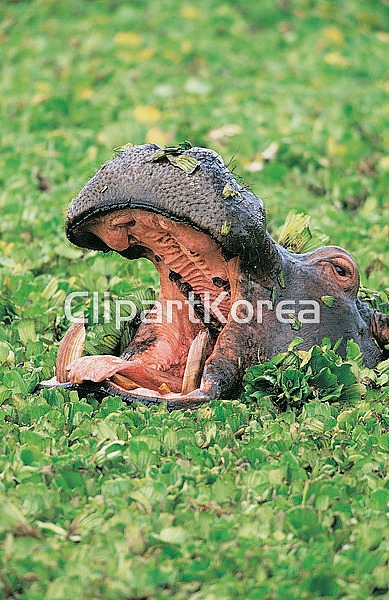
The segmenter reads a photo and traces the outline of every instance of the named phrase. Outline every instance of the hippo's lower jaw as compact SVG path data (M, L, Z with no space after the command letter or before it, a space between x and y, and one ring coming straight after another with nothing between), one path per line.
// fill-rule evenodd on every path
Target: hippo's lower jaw
M200 407L205 403L209 402L210 398L199 392L191 394L186 397L178 395L171 399L164 397L158 397L155 395L150 395L134 394L114 385L108 380L98 383L87 381L80 384L74 384L70 382L60 383L55 377L49 380L43 381L38 385L37 390L41 390L49 388L58 388L65 389L69 391L77 391L82 398L92 394L94 398L99 401L108 396L119 396L126 404L139 403L148 406L162 404L166 405L168 411L188 408L193 409Z

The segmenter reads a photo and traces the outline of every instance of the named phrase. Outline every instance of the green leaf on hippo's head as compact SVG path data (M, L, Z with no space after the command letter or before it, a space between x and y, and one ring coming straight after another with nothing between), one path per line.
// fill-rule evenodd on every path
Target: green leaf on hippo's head
M190 141L188 140L184 140L183 142L179 143L179 148L180 148L185 151L192 148L192 145Z
M184 151L190 148L191 146L189 142L186 141L178 146L175 146L160 148L148 158L148 162L155 162L161 159L166 158L170 163L184 171L187 174L192 174L196 170L199 165L199 161L194 157L184 154Z
M187 174L192 174L197 168L199 164L198 160L193 157L184 154L178 155L170 154L166 155L170 163L179 168Z
M155 162L165 157L166 157L166 152L162 147L155 152L146 160L149 162Z
M321 302L327 306L328 307L332 308L334 305L335 299L333 296L329 295L324 295L320 297Z
M221 230L220 232L222 236L227 236L229 233L231 229L232 223L229 221L224 221L222 225Z
M113 154L114 156L118 156L130 148L133 147L133 144L129 142L129 143L124 144L124 145L113 148Z
M293 314L291 313L292 314L288 314L289 322L292 329L293 330L298 331L302 328L302 324L300 320Z
M241 195L239 191L233 188L229 182L227 182L224 187L222 191L222 196L227 199L227 198L234 197L241 197Z
M283 270L282 268L278 271L277 276L277 281L279 285L282 289L285 289L286 285L285 280L285 275Z
M274 286L271 291L271 295L270 299L271 305L271 310L273 310L275 305L277 302L279 294L277 286Z

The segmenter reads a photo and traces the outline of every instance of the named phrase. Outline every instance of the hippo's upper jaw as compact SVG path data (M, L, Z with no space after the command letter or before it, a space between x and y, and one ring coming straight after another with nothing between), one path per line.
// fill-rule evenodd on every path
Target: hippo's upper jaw
M101 356L81 357L83 335L78 324L73 326L63 340L57 364L57 379L83 385L90 382L105 393L120 393L128 400L167 402L173 407L192 406L213 398L230 398L237 392L245 369L262 357L269 357L284 349L296 335L296 321L300 328L298 332L308 346L318 343L325 337L357 340L364 352L366 364L374 366L382 355L375 339L382 345L388 342L389 327L386 319L373 313L357 299L359 280L358 270L352 258L341 248L328 247L306 255L291 255L272 241L266 230L265 213L261 200L239 184L215 152L200 148L164 150L154 145L132 147L107 164L91 179L71 205L67 222L67 235L72 242L83 247L105 250L113 249L127 258L147 257L155 266L160 276L160 294L153 313L140 326L135 337L121 357ZM316 306L315 319L285 319L285 311L278 312L279 303L299 308Z
M110 247L90 229L89 223L115 211L126 209L141 209L169 218L206 234L221 246L225 257L240 256L246 269L258 274L261 268L266 275L272 272L272 266L276 264L277 253L270 252L271 240L266 230L266 216L262 201L238 182L217 153L204 148L176 149L163 149L153 144L132 147L102 167L81 191L70 207L66 224L66 233L71 242L82 247L107 251ZM128 258L137 258L137 248L128 254Z

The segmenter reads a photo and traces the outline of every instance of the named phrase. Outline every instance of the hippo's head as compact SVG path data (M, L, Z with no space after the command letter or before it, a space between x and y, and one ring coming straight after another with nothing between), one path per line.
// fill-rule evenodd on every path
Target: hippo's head
M68 239L77 246L106 251L112 249L129 259L145 257L153 262L160 276L159 314L152 323L142 323L135 337L121 357L104 356L79 358L69 366L59 365L62 379L68 379L75 384L92 381L109 393L121 393L129 400L156 401L167 400L173 407L194 404L213 398L231 397L237 391L245 368L262 358L269 357L287 348L289 342L297 335L303 338L305 347L320 343L324 337L335 341L342 337L340 352L344 354L348 340L353 339L360 345L366 365L373 366L381 359L384 345L389 342L389 317L373 311L358 299L359 275L355 262L344 249L329 246L303 255L291 254L272 240L266 230L266 217L262 201L238 182L215 151L201 148L162 148L149 144L128 148L100 169L71 204L66 225ZM71 351L64 354L68 359L78 355ZM80 340L80 332L73 331L73 336Z

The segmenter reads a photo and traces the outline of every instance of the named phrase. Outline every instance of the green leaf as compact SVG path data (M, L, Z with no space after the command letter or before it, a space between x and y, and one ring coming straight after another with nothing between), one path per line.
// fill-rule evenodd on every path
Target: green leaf
M288 352L291 352L300 345L304 341L303 338L299 337L295 337L293 341L288 345Z
M322 529L315 513L312 509L300 507L295 507L290 509L285 518L286 526L293 531L296 536L301 539L308 540L321 533Z
M25 346L30 341L37 341L37 336L35 328L35 324L34 320L30 319L24 319L18 323L18 331L20 340Z
M167 154L167 158L171 164L179 168L187 174L192 174L196 170L200 163L193 157L181 154L177 156L173 154Z
M317 386L323 389L323 390L330 389L337 387L338 383L338 379L336 375L332 373L329 367L323 367L317 374L311 378L312 383Z
M302 328L302 324L297 317L293 314L288 314L288 316L291 328L296 331L298 331Z
M281 269L277 274L277 279L279 286L283 289L285 289L286 285L285 280L285 275L283 270L281 267Z
M34 530L32 529L24 515L15 504L3 497L2 496L0 504L0 531L4 532L5 531L11 532L17 535L30 535L34 536L35 534Z
M102 446L94 456L94 460L99 467L103 466L106 462L123 458L124 450L126 446L126 442L121 440L116 440Z
M332 307L334 306L335 299L333 296L329 295L324 295L320 297L321 302L326 305L326 306L331 308Z
M129 142L121 146L116 146L118 147L113 148L113 155L115 156L119 156L124 152L130 148L133 147L133 144Z
M222 236L227 236L229 233L231 229L232 223L229 221L224 221L221 228L221 232L220 232Z
M188 174L192 174L196 170L199 165L199 161L193 157L184 154L184 150L188 150L191 146L189 142L185 142L177 146L167 147L159 149L155 152L148 159L149 162L155 162L166 158L170 163L179 168Z
M166 543L179 544L184 544L187 540L187 534L184 528L175 526L177 527L170 527L162 529L160 533L157 537L162 541Z
M310 220L310 216L300 213L296 214L294 211L290 211L287 216L285 222L280 231L278 239L279 244L280 244L290 251L296 253L310 252L328 243L328 237L319 231L312 232L309 226Z
M4 341L0 342L0 363L3 364L12 365L14 362L15 357L14 353L8 343Z
M222 196L227 199L227 198L234 197L241 197L241 193L236 189L233 188L231 184L227 182L224 187L222 191Z
M355 362L361 367L362 366L363 358L361 351L357 343L352 340L348 340L347 345L347 352L346 356L348 361L349 360Z
M165 151L162 147L155 152L147 159L150 162L155 162L161 159L166 157L166 149Z

